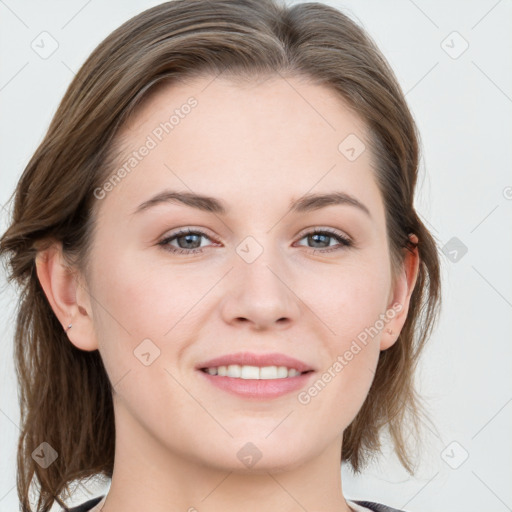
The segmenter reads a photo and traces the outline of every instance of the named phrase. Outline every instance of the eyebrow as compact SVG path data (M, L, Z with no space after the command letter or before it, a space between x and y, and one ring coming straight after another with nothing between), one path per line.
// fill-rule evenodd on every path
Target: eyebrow
M169 190L165 190L140 204L133 212L133 214L146 210L156 205L164 203L176 203L181 204L204 211L221 215L226 215L229 210L224 202L218 199L208 196L187 192L180 192ZM326 207L336 205L347 205L355 207L366 214L371 218L370 210L355 197L345 192L333 192L327 193L307 194L290 203L289 212L294 213L305 213Z

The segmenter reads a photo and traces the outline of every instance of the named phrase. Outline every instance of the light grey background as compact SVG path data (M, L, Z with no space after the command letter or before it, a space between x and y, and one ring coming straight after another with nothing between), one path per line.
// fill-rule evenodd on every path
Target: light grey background
M325 2L341 9L367 29L394 68L419 127L423 145L422 171L417 196L418 210L447 254L441 253L443 265L444 305L441 321L424 355L417 382L427 402L435 429L425 427L423 463L414 479L401 470L386 444L383 457L357 477L342 469L346 497L370 499L415 512L491 510L497 512L512 510L511 464L512 446L512 384L510 380L512 314L512 69L510 55L512 44L512 4L511 0L453 1L402 0L398 1L349 0ZM27 162L43 136L59 102L74 74L98 43L125 20L159 2L138 0L100 2L96 0L24 1L0 0L0 177L1 231L5 229L7 218L5 204ZM0 474L0 511L18 510L15 482L15 459L19 417L12 351L15 290L5 284L5 275L1 273L0 317L1 337L0 380L0 430L2 434ZM42 32L46 30L59 45L53 54L43 59L31 46L41 45ZM450 244L454 236L468 249L465 254ZM91 498L80 488L74 503ZM92 493L104 492L105 488L89 488ZM45 49L51 48L51 39L46 39Z

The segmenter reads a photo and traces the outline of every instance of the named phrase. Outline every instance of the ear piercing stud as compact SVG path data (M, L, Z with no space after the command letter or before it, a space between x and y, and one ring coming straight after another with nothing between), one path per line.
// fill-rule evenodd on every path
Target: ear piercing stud
M386 332L391 335L392 333L393 335L393 331L389 328L388 329L387 327Z
M72 324L71 323L67 326L66 330L67 332L70 328L71 330Z

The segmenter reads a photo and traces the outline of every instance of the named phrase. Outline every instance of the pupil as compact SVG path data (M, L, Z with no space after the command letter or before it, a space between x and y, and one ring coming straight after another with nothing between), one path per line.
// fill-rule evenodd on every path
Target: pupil
M195 240L191 240L191 238L196 238L200 235L194 234L188 234L181 237L179 238L182 239L186 239L185 246L186 247L182 247L182 245L180 242L180 247L185 248L197 248L195 247L190 247L188 244L192 243L193 245L194 241Z
M315 235L311 235L310 238L313 242L313 244L319 243L317 239L320 237L321 238L328 238L328 236L323 234L313 234ZM321 241L320 242L321 244Z

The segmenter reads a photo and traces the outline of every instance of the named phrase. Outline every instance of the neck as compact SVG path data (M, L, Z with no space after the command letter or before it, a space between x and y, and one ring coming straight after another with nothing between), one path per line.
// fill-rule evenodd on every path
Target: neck
M341 435L314 457L297 464L287 464L281 468L265 468L256 464L251 468L209 465L187 453L177 453L164 446L130 415L128 411L117 403L116 414L116 444L114 469L110 489L106 498L99 504L103 512L125 512L133 510L149 510L156 512L184 511L191 512L228 512L242 509L246 512L259 512L263 511L298 512L321 510L327 512L351 512L342 494L340 462Z

